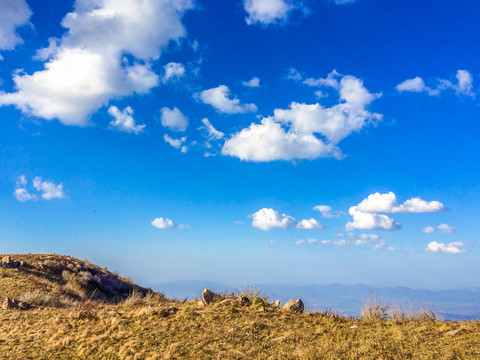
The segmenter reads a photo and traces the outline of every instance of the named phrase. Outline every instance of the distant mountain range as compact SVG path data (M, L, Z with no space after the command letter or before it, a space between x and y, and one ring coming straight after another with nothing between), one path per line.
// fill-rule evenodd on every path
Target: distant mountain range
M330 284L322 285L300 285L257 284L248 289L258 289L271 300L280 300L282 304L291 299L300 298L304 301L306 308L310 310L322 311L329 309L342 315L360 317L361 309L370 301L389 302L394 309L398 304L406 311L418 309L429 309L435 312L438 319L449 320L480 320L480 289L446 290L437 291L412 289L405 287L376 287L359 284L355 285ZM243 289L233 286L210 281L195 280L193 281L180 281L164 283L151 284L152 289L165 293L168 297L182 299L191 299L200 297L203 289L207 288L216 292L234 292Z

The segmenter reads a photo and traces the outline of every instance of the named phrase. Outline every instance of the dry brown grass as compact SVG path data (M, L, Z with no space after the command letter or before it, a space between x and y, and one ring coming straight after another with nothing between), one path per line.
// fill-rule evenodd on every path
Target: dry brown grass
M480 322L444 322L421 318L384 320L378 318L358 319L341 317L330 312L298 314L279 309L264 301L262 306L221 305L202 306L196 301L181 302L168 300L159 294L152 293L145 295L135 292L125 301L114 305L88 299L71 308L39 307L24 311L16 310L0 310L0 359L480 359ZM0 291L6 288L1 277Z

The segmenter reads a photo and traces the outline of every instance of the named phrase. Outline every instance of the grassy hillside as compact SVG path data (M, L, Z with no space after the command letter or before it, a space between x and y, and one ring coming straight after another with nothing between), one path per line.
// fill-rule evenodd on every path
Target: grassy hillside
M257 297L247 306L234 301L205 306L197 301L179 302L166 299L160 294L141 292L145 290L95 265L69 257L38 255L12 255L13 259L24 259L31 262L31 268L0 268L0 295L21 297L23 292L49 292L77 300L67 303L38 305L26 310L9 309L0 311L0 359L272 359L480 359L480 322L440 322L429 317L416 316L414 320L405 320L398 316L393 320L380 320L382 309L372 304L370 316L364 319L344 318L331 313L297 313L281 309ZM42 265L47 260L68 264L77 262L93 274L95 270L116 278L118 283L111 279L103 285L103 290L93 288L99 282L74 282L76 290L69 294L71 275L64 279L59 269L54 270ZM124 301L119 301L123 290L122 282L137 290Z

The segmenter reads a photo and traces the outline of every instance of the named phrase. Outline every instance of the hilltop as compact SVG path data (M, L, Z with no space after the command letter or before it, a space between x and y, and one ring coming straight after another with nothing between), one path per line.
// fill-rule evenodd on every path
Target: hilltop
M67 307L87 299L110 303L124 300L134 291L145 293L149 290L133 283L130 279L119 276L119 274L100 267L85 260L80 260L70 256L51 254L13 254L11 255L0 255L0 293L1 297L18 298L34 305L50 305Z
M218 301L208 305L198 300L174 301L133 283L129 280L87 261L59 255L10 255L11 266L0 267L0 296L33 302L23 310L13 309L0 310L0 358L5 359L192 359L473 359L480 358L480 321L437 321L429 312L412 314L392 312L383 304L372 303L366 308L362 319L340 316L330 311L302 313L282 309L257 293L233 294L217 294Z

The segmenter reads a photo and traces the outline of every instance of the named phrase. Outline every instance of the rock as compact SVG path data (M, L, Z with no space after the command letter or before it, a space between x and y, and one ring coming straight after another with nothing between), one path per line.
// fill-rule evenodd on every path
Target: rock
M213 292L208 289L205 288L202 293L202 300L205 305L208 305L215 302L218 302L224 299L222 296Z
M26 309L30 306L27 303L17 300L6 297L2 305L2 309L6 310L7 309Z
M7 255L2 258L2 262L7 265L9 265L11 261L10 256Z
M288 301L283 307L283 309L284 309L296 312L303 313L304 309L304 305L302 300L300 299L295 300L297 301L292 300Z
M276 300L274 303L274 307L275 306L279 308L280 308L280 300Z
M237 299L238 303L241 305L246 306L251 304L251 300L248 297L244 296L239 296Z

